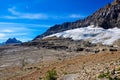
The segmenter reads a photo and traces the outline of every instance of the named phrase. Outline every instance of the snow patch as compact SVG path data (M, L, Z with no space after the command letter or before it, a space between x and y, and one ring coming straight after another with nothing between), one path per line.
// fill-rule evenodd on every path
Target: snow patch
M98 27L94 27L94 25L93 25L86 27L82 28L78 28L69 30L54 34L44 37L44 38L53 37L53 36L67 38L72 38L74 40L88 40L92 42L93 43L101 43L105 45L109 45L113 44L116 40L120 39L120 29L119 28L105 29Z

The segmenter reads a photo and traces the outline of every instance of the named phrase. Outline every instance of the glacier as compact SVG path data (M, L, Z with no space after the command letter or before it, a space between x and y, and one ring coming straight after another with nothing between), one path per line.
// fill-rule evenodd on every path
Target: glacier
M119 39L120 39L120 29L118 28L104 29L96 26L96 27L93 25L89 25L91 26L80 28L79 28L68 30L61 32L50 35L49 35L43 38L53 37L56 36L57 37L68 38L72 38L74 40L88 40L92 43L101 43L105 45L111 45L116 41Z

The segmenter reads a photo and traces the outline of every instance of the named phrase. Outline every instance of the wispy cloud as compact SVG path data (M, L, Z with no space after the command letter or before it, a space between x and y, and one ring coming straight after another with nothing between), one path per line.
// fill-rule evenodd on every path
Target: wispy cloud
M48 29L46 28L50 27L50 25L46 25L42 24L44 25L34 24L19 23L14 23L4 22L0 22L0 42L4 42L6 39L10 38L15 37L21 40L22 41L27 41L32 39L44 31L43 29L41 32L41 28Z
M9 29L4 29L0 31L3 32L8 33L15 32L13 30Z
M62 15L54 16L56 15L50 17L53 19L81 19L86 17L84 15L76 14L65 14L67 15Z
M4 16L4 18L11 19L47 19L49 17L47 15L40 13L25 13L16 11L16 8L15 7L9 8L8 7L8 11L13 15L8 16L10 15Z
M57 19L71 19L82 18L86 17L84 15L72 13L71 15L71 13L64 15L65 14L61 15L60 14L56 14L52 15L54 14L42 13L31 13L21 12L17 11L17 8L15 7L10 7L12 8L8 8L8 13L9 11L11 15L7 15L0 17L0 18L11 19L29 19L34 20L32 19L41 20L45 20L52 19L50 20Z
M13 8L8 8L8 11L12 13L14 15L20 15L20 12L15 11L16 7L11 7Z
M0 22L0 28L1 32L0 30L1 33L5 33L8 34L6 33L14 35L15 32L15 35L19 35L17 34L20 33L22 35L26 35L30 33L31 34L33 32L39 32L37 31L41 32L41 28L42 28L46 29L50 27L52 25L43 25L45 24L41 25L37 24L33 24L19 23L14 23L4 22ZM23 34L23 33L24 33L25 34Z
M72 14L67 17L71 18L84 18L85 16L78 14Z
M14 16L3 16L0 18L11 19L18 19L18 17Z
M39 24L32 24L28 23L30 24L24 23L18 23L6 22L0 22L0 28L5 28L2 26L11 27L9 28L14 27L15 27L19 28L27 26L28 28L28 26L31 27L40 27L41 28L42 27L47 28L45 27L50 27L52 25Z
M5 36L5 34L1 33L0 34L0 38L6 37Z

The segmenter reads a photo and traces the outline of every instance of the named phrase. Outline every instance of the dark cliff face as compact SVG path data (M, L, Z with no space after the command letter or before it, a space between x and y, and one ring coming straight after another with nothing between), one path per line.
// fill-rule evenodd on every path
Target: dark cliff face
M103 28L106 29L117 27L120 28L120 0L116 0L112 3L107 5L103 8L100 9L91 15L86 18L82 20L80 20L73 22L68 22L64 23L61 25L56 25L47 30L46 32L41 35L37 36L34 40L39 39L52 34L60 32L71 29L83 27L88 27L86 26L93 25L98 26Z

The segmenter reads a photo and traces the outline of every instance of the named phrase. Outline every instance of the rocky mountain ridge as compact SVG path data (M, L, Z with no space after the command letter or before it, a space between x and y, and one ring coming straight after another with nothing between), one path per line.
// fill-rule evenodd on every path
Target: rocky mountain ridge
M66 22L61 25L57 25L53 26L46 31L46 32L41 35L38 35L34 40L43 38L43 37L53 34L64 31L77 28L86 27L90 25L93 25L101 27L105 29L113 28L118 27L116 28L120 28L119 24L120 26L120 0L114 0L114 2L108 4L104 7L100 9L91 15L86 18L82 20L78 20L74 22Z

